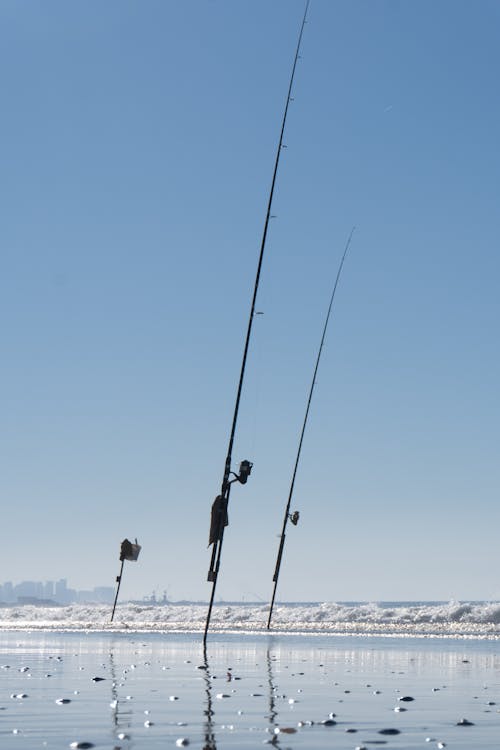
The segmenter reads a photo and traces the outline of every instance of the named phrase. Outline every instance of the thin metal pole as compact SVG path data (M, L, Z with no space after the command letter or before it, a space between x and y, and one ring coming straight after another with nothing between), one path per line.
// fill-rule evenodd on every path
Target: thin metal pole
M286 505L279 547L273 580L274 584L267 624L267 629L270 628L278 581L285 542L286 534L286 527L289 519L291 503L299 461L313 393L320 360L327 329L334 298L344 263L351 241L355 228L353 227L349 235L337 273L329 304L315 366L302 428L289 492L288 501Z
M121 565L120 572L116 579L117 585L118 583L117 588L110 621L112 622L114 617L116 607L120 588L123 570L125 560L124 559L121 561Z
M287 115L290 102L295 72L300 50L301 42L310 0L307 0L299 35L290 79L275 161L264 226L249 318L234 412L225 465L221 490L226 512L230 493L229 477L231 470L232 453L244 376L249 345L255 311L255 306L259 283L269 223L276 180L282 147ZM214 544L217 548L217 552L212 557L212 561L216 557L215 568L212 563L208 578L213 581L211 596L206 621L203 640L205 645L210 622L220 564L224 530L224 524L222 524L218 540Z

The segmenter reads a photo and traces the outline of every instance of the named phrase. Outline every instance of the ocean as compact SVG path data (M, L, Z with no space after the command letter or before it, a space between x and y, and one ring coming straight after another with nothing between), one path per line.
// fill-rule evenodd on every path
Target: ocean
M299 603L277 604L274 609L272 625L273 632L303 634L351 635L389 637L448 637L496 639L500 637L500 603L496 602L451 602L315 603ZM117 606L114 622L110 623L111 607L104 605L74 605L63 607L11 606L0 608L0 629L73 631L78 630L90 631L181 632L198 633L203 631L207 612L207 604L164 604L124 603ZM214 606L210 628L214 632L250 634L266 633L268 604L249 604L221 603Z

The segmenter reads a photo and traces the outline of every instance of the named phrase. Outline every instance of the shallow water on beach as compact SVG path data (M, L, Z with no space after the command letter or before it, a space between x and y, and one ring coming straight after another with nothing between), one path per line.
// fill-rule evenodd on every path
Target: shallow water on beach
M182 739L193 748L251 748L268 744L283 748L408 748L437 748L441 742L448 748L498 748L500 733L500 647L499 642L376 638L217 635L210 637L205 658L198 635L9 632L3 633L0 646L0 747L28 750L36 748L68 748L73 742L88 743L103 750L175 747ZM336 725L320 724L334 712ZM464 718L472 724L456 726ZM395 730L399 733L380 734L385 730Z

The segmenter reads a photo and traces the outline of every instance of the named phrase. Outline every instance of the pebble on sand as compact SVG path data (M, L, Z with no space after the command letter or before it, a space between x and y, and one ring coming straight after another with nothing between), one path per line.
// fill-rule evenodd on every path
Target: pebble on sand
M56 699L55 703L59 705L63 705L71 703L71 699L65 698L58 698L60 699Z
M474 723L465 718L463 718L457 722L457 726L473 726L474 724Z
M94 747L94 743L84 741L80 742L78 741L74 741L76 742L72 742L69 746L73 750L89 750L89 749Z
M179 747L184 747L189 745L189 739L187 738L178 738L176 741L176 746Z

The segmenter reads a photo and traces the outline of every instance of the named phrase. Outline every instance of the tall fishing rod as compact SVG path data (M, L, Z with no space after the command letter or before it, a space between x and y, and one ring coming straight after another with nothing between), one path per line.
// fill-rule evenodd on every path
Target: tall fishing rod
M353 227L350 233L344 249L344 252L338 269L329 304L317 357L302 428L289 493L288 500L286 505L280 541L273 580L274 584L267 624L267 629L270 629L271 621L277 588L286 535L286 528L289 520L293 525L297 525L299 518L299 512L290 513L290 509L298 466L311 403L313 393L321 355L335 295L342 270L355 228Z
M207 580L213 583L205 627L203 641L205 646L210 622L220 564L224 530L228 523L227 511L231 485L235 481L245 484L251 471L252 465L249 461L241 461L238 475L231 471L232 452L235 434L246 363L253 322L255 314L255 306L266 242L274 192L284 134L296 67L299 57L300 48L310 0L307 0L298 38L289 84L275 161L264 226L249 318L238 387L221 489L221 494L217 496L212 506L209 545L213 544L211 560ZM235 478L230 480L231 473Z

